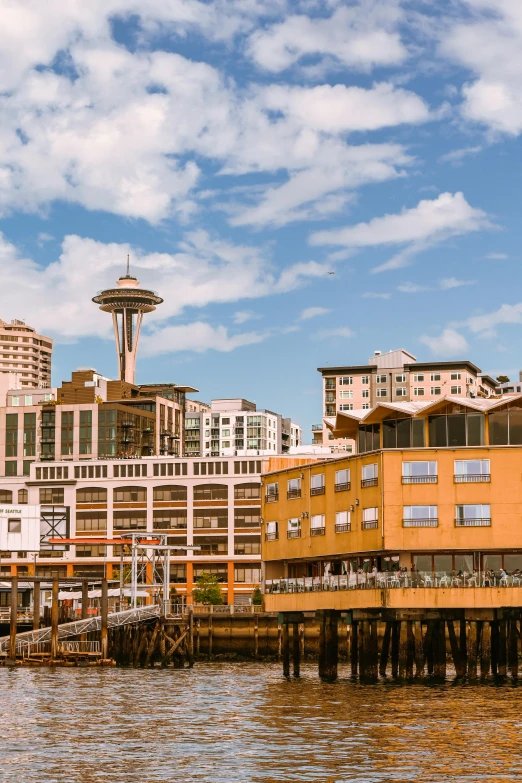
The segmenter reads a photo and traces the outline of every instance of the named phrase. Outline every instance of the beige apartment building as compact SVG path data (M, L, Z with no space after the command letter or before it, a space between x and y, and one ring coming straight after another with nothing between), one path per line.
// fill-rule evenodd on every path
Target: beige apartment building
M418 362L413 354L401 349L382 353L378 351L369 360L367 365L318 368L323 380L323 419L321 424L313 425L313 445L329 445L335 451L355 452L355 441L347 438L335 438L325 423L332 422L338 412L362 411L369 410L381 402L406 402L411 401L426 402L440 399L447 395L472 398L487 398L494 394L499 382L482 373L479 367L467 360L440 362Z
M48 388L51 384L51 362L53 346L53 340L48 337L38 334L34 328L19 320L13 320L9 323L0 320L0 393L4 395L9 388L28 389Z

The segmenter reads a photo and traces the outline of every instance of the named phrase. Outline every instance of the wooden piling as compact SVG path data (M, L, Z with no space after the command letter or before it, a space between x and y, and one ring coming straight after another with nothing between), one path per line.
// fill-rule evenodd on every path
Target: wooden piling
M356 677L358 672L358 622L352 622L350 629L350 653L351 675L352 677Z
M40 626L41 595L40 582L35 581L33 585L33 630L38 630Z
M424 639L424 656L427 666L427 672L429 676L433 676L434 672L434 644L433 640L434 636L435 621L431 620L427 621L426 633Z
M59 609L59 579L54 577L52 587L51 623L51 660L55 660L58 656L58 631Z
M212 659L213 651L213 619L211 611L208 616L208 657L210 661Z
M506 677L507 673L507 629L506 627L507 621L503 619L499 621L499 635L498 658L498 675L501 677Z
M328 610L323 613L321 625L324 630L325 645L322 671L319 672L321 678L329 681L333 681L337 678L338 668L338 617L337 612Z
M498 674L499 650L499 625L497 621L490 622L491 632L491 671L493 676L496 677Z
M292 652L293 674L294 677L300 677L300 652L299 623L295 622L292 625Z
M253 656L256 661L259 653L259 618L257 614L254 614L254 649Z
M457 637L453 620L448 620L447 622L448 634L450 643L450 647L457 678L465 677L466 671L465 663L462 658L460 647Z
M369 669L367 673L368 678L372 680L378 680L378 666L379 662L378 647L378 637L377 620L371 620L368 624L369 630L368 647Z
M434 673L437 678L442 679L446 679L446 669L447 663L446 644L445 620L443 618L436 623L436 634L437 640L435 664L434 669Z
M11 596L10 619L10 653L9 651L10 661L14 664L16 661L16 642L17 628L18 590L18 578L13 576L11 584Z
M107 579L103 578L101 582L101 599L100 603L101 617L100 645L101 651L101 660L108 660L108 586Z
M518 677L518 639L517 622L514 618L509 621L508 632L508 666L511 676L515 681Z
M282 623L282 650L283 672L283 676L288 677L290 676L290 656L289 633L289 627L287 622Z
M189 668L192 668L194 664L194 620L193 611L190 611L188 615L188 628L187 651L187 655Z
M413 621L406 621L406 679L413 679L414 667L415 647L414 642L413 625Z
M392 624L391 622L386 622L382 643L381 650L379 665L379 673L382 677L386 677L386 672L391 640Z
M478 642L478 630L477 621L469 621L469 630L467 640L467 673L469 678L474 679L477 677L477 664Z
M391 655L391 673L393 678L397 678L399 671L399 653L400 631L400 623L396 621L392 623Z
M359 677L362 681L366 679L367 660L366 653L367 621L360 621L358 624L358 632L357 636L358 648L358 659Z
M482 624L480 639L480 675L482 680L483 680L489 677L491 664L491 627L489 621L483 621Z
M407 632L407 626L405 621L399 621L399 676L402 680L406 677L407 667L408 645Z
M415 677L418 678L423 677L424 673L424 657L422 631L422 623L420 620L414 622L413 626L414 646L415 672Z

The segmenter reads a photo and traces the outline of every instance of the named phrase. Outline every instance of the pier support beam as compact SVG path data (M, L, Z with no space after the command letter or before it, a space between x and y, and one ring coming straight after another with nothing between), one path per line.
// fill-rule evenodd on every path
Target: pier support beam
M281 645L282 656L283 666L283 674L286 678L290 676L290 654L289 631L289 627L287 622L283 622L282 626Z
M512 678L516 680L518 677L518 639L517 622L514 618L509 621L508 632L508 667Z
M506 677L507 673L507 620L500 620L499 625L499 636L498 659L498 675L502 677Z
M489 621L483 621L482 625L480 643L480 675L483 680L489 678L491 663L491 626Z
M16 661L16 646L17 624L18 594L18 579L14 576L11 583L11 596L10 619L10 645L9 660L14 664Z
M292 625L292 653L293 673L294 677L300 677L300 659L301 647L299 631L299 623L295 622Z
M415 678L421 678L424 674L424 658L422 632L422 622L419 620L413 623L414 652L415 666Z
M103 577L101 584L101 633L100 637L101 643L101 660L108 660L108 586L107 579Z
M33 585L33 630L38 630L40 626L41 595L40 582L35 581Z
M444 620L437 620L434 635L434 676L441 679L446 679L446 645L445 622Z
M51 661L56 660L58 656L58 634L59 612L59 579L54 577L52 587L51 623Z
M467 674L470 679L475 679L477 675L478 638L478 625L477 621L470 621L467 640Z
M326 610L319 613L320 623L319 666L319 678L329 681L333 681L337 678L338 656L338 619L337 612L330 610Z
M400 630L400 623L394 621L392 624L391 654L391 673L393 678L397 678L399 671L399 652Z
M462 658L460 645L457 639L454 623L452 620L448 620L447 625L451 651L456 672L457 677L464 677L466 673L466 669L465 662Z
M386 673L387 665L389 654L391 640L392 626L392 622L386 622L383 639L382 642L380 659L379 664L379 672L380 676L385 677Z
M352 622L350 629L350 652L351 674L352 677L356 677L358 672L358 630L359 626L358 622Z
M187 655L189 668L192 668L194 665L194 618L193 611L190 609L188 617L188 632Z

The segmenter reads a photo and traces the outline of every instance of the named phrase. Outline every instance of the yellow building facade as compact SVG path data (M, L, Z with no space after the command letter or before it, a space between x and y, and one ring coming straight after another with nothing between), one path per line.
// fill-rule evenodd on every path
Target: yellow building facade
M361 453L336 460L272 472L263 476L262 525L262 551L267 609L283 611L375 605L471 607L522 606L522 497L522 394L508 398L480 400L446 397L437 402L382 404L371 410L338 414L331 426L336 437L354 437ZM363 596L349 587L375 587L373 598L366 589ZM443 591L426 591L426 587L441 587Z

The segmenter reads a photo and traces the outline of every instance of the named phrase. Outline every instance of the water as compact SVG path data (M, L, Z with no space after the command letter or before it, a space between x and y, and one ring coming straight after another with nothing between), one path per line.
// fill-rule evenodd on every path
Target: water
M332 685L318 681L315 666L305 666L301 680L283 680L280 665L203 663L190 670L70 669L0 669L0 686L3 726L0 748L0 781L12 783L152 783L167 781L218 783L335 782L420 781L424 783L518 781L522 767L522 751L519 739L522 726L522 689L509 685L402 685L383 683L373 686L357 685L342 677Z

